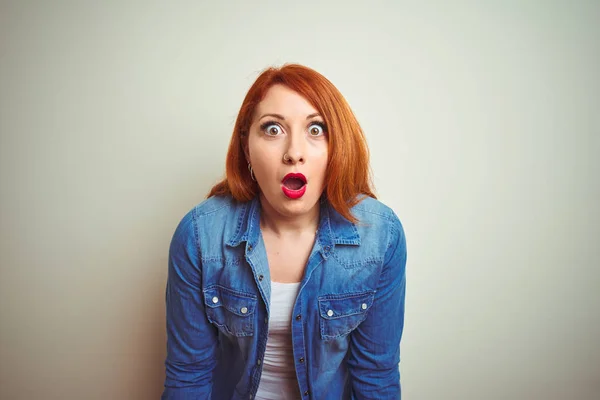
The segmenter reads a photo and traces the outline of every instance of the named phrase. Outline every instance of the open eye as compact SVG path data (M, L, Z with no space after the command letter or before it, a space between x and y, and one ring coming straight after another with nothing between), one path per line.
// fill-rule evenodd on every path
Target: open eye
M281 135L282 131L281 127L277 124L272 122L268 122L262 125L261 124L261 129L266 135L271 136L276 136Z
M319 122L314 122L309 126L308 131L311 136L321 136L325 133L325 129L324 124L323 124Z

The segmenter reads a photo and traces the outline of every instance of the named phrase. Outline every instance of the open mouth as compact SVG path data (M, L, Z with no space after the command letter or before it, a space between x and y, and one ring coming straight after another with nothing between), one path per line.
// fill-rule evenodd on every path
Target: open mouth
M302 179L298 178L289 178L285 180L284 179L283 185L287 188L293 190L297 190L301 188L301 187L305 185L305 183Z
M286 175L282 181L282 191L288 198L295 199L299 198L303 196L306 190L307 180L303 174L299 173L291 173Z

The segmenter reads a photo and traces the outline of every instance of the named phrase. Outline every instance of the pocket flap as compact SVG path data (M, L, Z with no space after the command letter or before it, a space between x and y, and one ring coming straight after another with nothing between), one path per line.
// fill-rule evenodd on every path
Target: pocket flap
M258 297L252 294L237 291L217 285L204 288L204 301L206 306L212 308L223 307L232 313L242 317L246 317L254 314Z
M367 291L369 292L357 293L353 293L334 295L325 295L318 298L320 314L322 318L330 320L353 315L366 313L372 305L374 298L375 291Z

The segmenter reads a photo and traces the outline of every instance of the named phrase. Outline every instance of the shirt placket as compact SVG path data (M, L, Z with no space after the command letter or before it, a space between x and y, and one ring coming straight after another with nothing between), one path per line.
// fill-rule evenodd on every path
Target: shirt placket
M265 247L259 235L254 245L248 242L246 246L246 259L252 271L257 286L265 307L265 317L259 316L259 324L256 333L258 337L257 341L256 356L250 378L251 386L250 384L248 399L253 399L258 389L262 372L263 357L265 353L268 336L269 307L270 289L270 281Z

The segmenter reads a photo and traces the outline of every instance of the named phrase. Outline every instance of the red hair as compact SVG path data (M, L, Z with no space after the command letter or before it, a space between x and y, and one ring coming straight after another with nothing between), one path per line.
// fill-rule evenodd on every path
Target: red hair
M256 182L252 180L247 166L243 145L243 141L248 132L253 120L256 107L262 100L271 86L281 84L300 94L320 113L324 120L328 131L328 163L324 191L327 199L337 212L350 221L357 222L356 218L350 213L350 208L360 202L364 196L376 197L373 192L369 164L369 152L364 134L358 122L346 100L334 85L322 75L314 70L298 64L287 64L279 68L270 67L262 72L246 94L236 120L226 159L226 178L213 187L207 197L229 195L239 202L251 201L260 191Z

